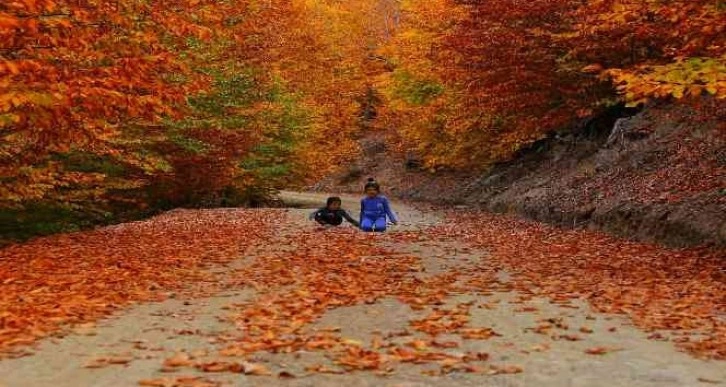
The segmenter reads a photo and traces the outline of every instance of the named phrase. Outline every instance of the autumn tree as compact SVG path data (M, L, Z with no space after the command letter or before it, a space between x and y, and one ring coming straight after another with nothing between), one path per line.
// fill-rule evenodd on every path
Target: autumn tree
M0 136L1 202L0 207L28 208L37 202L48 202L83 210L118 211L117 205L142 211L185 205L243 204L268 194L270 190L321 175L354 156L362 102L371 91L370 76L377 71L373 53L381 36L390 33L389 18L395 10L390 1L339 2L311 1L191 0L176 2L57 1L27 0L0 5Z
M268 42L276 47L270 47L261 66L279 78L287 89L294 91L300 98L300 102L310 113L309 128L306 132L304 140L295 150L299 164L308 166L307 177L318 178L356 157L358 149L355 139L362 130L360 119L362 108L369 100L375 75L385 70L382 58L376 56L376 50L391 31L396 8L391 0L372 0L349 2L318 0L314 1L293 1L285 10L286 17L273 18L274 22L265 24L259 28L262 35L247 44L260 50L259 42ZM255 18L256 23L271 18Z
M73 213L89 214L96 219L127 210L140 213L181 205L221 204L223 198L245 204L252 197L265 194L254 175L270 176L269 169L291 153L291 125L300 130L290 117L305 120L290 93L248 59L251 55L242 55L238 37L250 34L243 22L253 1L193 1L175 2L77 2L26 1L0 4L0 179L0 206L2 218L20 222L24 219L40 224L56 216L82 223ZM55 226L40 226L43 232L59 229ZM19 229L25 226L13 223L10 229Z
M203 31L184 21L169 23L175 19L175 13L159 14L163 10L143 2L27 0L0 4L0 134L3 140L0 146L0 166L3 182L0 194L4 203L46 198L50 193L58 200L71 200L63 192L73 195L87 189L86 196L96 197L105 188L133 183L108 181L102 171L82 171L64 168L62 155L83 154L128 165L143 172L150 172L163 167L158 158L138 152L134 143L144 140L145 125L159 121L161 117L178 115L185 95L200 86L193 74L170 50L163 40L175 38L175 33L204 35ZM184 82L174 81L172 74L190 77Z
M613 79L625 96L626 100L635 104L645 101L649 98L660 98L671 96L681 99L684 95L696 97L706 93L726 97L726 6L720 1L703 0L687 1L642 1L605 0L585 3L572 16L577 22L574 34L564 37L571 48L570 57L603 71L602 75Z
M711 94L723 95L724 11L717 1L682 2L580 1L490 1L486 0L454 1L439 0L434 2L402 2L402 24L392 42L383 51L398 66L391 76L380 81L388 97L388 119L398 127L405 146L422 154L430 167L481 167L510 157L514 152L553 131L566 130L579 120L596 114L622 101L637 103L653 97Z

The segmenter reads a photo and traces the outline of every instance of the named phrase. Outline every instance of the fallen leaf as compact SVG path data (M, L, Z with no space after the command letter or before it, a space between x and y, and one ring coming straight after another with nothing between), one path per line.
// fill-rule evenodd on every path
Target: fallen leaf
M459 347L459 343L454 341L449 341L441 342L434 340L430 343L433 347L442 348L454 348Z
M425 350L429 347L426 341L420 340L413 340L413 341L406 343L406 345L414 348L415 349L420 351Z
M306 367L305 371L312 372L330 374L342 374L345 372L344 371L336 369L331 368L323 365L314 365L312 366Z
M193 366L194 364L189 354L183 352L175 355L170 358L166 359L162 364L166 367L178 367Z
M340 341L342 342L341 343L348 345L357 346L362 346L363 344L361 341L353 339L344 339Z
M700 377L697 380L700 382L704 383L717 384L721 384L721 381Z
M566 334L564 335L560 335L557 337L570 341L578 341L582 340L582 338L576 335L572 334Z
M196 368L204 372L221 372L246 373L246 366L242 364L234 362L213 361L211 362L207 362L194 364Z
M296 378L296 376L288 371L281 371L278 373L278 377L281 378L285 379Z
M134 360L134 358L132 357L111 357L106 360L109 364L127 364Z
M249 375L254 375L258 376L267 375L271 375L271 373L264 365L253 363L243 362L242 365L244 374Z
M542 352L546 351L550 349L550 346L547 344L542 343L544 344L538 344L531 347L530 348L531 351L538 352Z
M90 361L83 366L85 368L101 368L106 366L110 363L108 363L106 358L99 358Z
M585 350L585 353L593 355L602 355L607 353L611 351L610 349L603 347L593 347Z
M138 381L139 386L156 387L172 387L175 383L175 379L163 378L158 378L154 379L143 379Z
M516 365L508 365L500 366L492 365L486 373L491 375L500 374L515 374L523 372L523 367Z
M468 339L486 339L490 338L494 336L500 336L490 328L461 328L458 332L463 338Z

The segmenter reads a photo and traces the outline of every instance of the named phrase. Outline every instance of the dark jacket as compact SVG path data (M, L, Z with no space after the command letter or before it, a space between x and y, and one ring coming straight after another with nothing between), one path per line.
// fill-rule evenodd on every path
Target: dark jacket
M317 222L324 225L327 224L336 226L342 224L344 218L346 220L358 228L360 226L359 222L352 218L346 211L342 209L334 210L330 210L326 207L317 210L310 214L309 219L313 219Z

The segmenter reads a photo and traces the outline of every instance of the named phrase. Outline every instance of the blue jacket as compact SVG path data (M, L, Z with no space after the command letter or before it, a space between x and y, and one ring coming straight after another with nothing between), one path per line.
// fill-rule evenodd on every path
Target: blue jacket
M387 215L392 222L398 222L397 218L395 214L391 209L388 199L385 196L379 195L373 198L369 197L366 197L361 200L361 212L360 221L362 222L364 218L373 219L378 219Z

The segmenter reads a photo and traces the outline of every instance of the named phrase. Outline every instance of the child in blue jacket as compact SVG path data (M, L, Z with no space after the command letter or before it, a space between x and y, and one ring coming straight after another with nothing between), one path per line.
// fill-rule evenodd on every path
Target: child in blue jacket
M363 231L386 231L387 216L393 224L397 224L398 220L395 214L391 209L388 199L384 196L380 194L380 186L373 178L369 178L365 188L366 197L361 200L360 226Z

